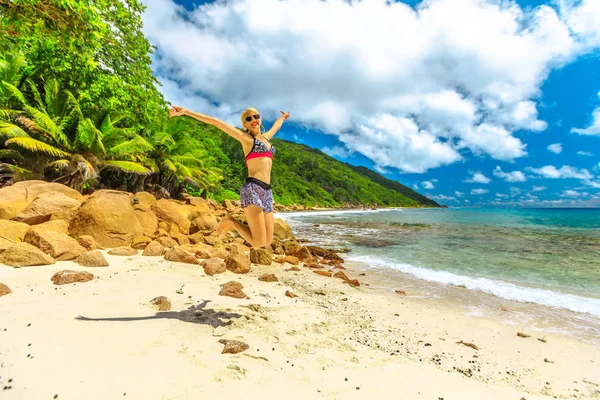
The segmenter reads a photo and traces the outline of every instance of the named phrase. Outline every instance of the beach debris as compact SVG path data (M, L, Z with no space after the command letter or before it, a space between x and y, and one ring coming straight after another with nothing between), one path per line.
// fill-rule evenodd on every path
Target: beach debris
M81 282L87 282L94 279L94 275L88 272L80 271L67 270L63 270L55 273L51 278L51 281L56 285L60 285Z
M195 254L190 253L178 247L174 247L166 252L164 258L169 261L184 263L191 264L199 264L198 260L195 256Z
M109 266L109 264L100 250L93 250L81 255L75 259L76 263L82 266L91 267L105 267Z
M272 273L268 274L265 274L261 275L258 279L259 281L268 282L279 282L279 281L276 276Z
M240 254L235 255L230 255L225 258L225 263L227 270L239 274L244 274L249 272L251 264L248 256Z
M182 294L180 295L184 294L183 290L182 289L178 289L176 292L178 294Z
M554 363L554 362L548 359L549 358L544 358L544 362L549 363Z
M333 277L338 278L339 278L345 281L349 280L348 276L343 272L341 271L337 271L334 275L333 273Z
M271 265L273 256L271 251L261 248L252 247L250 250L250 262L261 265Z
M249 347L246 343L239 341L235 340L231 340L221 339L218 341L225 346L221 354L225 354L227 353L232 354L236 354L244 351L249 349Z
M128 246L121 246L123 247L118 247L110 249L107 254L118 256L130 256L137 255L139 251L135 249Z
M299 259L297 257L288 255L288 256L285 257L285 262L290 263L288 264L297 265L299 263Z
M537 338L537 340L543 343L547 343L547 340L544 338Z
M241 290L244 286L240 283L235 281L231 281L221 285L222 288L218 295L231 297L241 299L245 299L250 298Z
M517 332L517 336L521 337L522 338L527 338L532 336L521 332Z
M316 290L314 293L318 295L326 296L325 295L327 294L324 291L320 290Z
M164 254L165 252L165 248L160 242L156 241L151 241L145 248L142 254L142 256L160 256Z
M204 271L207 275L212 276L216 274L225 273L227 269L226 269L224 260L218 258L212 257L202 261L201 266L203 267Z
M8 286L2 283L0 283L0 297L8 294L12 293L12 292Z
M90 235L83 235L76 238L77 242L83 247L87 249L89 251L98 249L98 247L94 238Z
M288 290L285 293L286 296L292 298L294 298L299 297L297 295L293 293Z
M476 350L479 350L479 347L472 343L466 342L462 341L456 342L458 344L462 344L468 347L470 347Z
M332 272L330 271L328 271L314 270L313 273L323 276L327 277L331 277L332 276Z
M401 295L406 295L406 292L402 290L395 290L395 293Z
M171 310L171 302L167 297L163 296L153 298L149 303L149 306L160 311L167 311Z
M292 271L297 272L301 271L301 268L297 267L298 266L294 266L290 268L285 270L287 272L288 272Z
M473 374L471 369L470 368L464 369L460 368L456 368L457 371L468 377L472 377Z
M9 247L3 252L0 255L0 263L10 266L16 267L33 266L48 265L55 264L56 260L36 247L28 243L21 242L17 242Z

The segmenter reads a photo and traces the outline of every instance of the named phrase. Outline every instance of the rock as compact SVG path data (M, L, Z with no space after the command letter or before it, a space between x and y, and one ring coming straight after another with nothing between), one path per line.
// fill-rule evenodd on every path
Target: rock
M314 273L323 276L327 277L331 277L332 276L332 272L330 271L326 271L316 270L312 272Z
M250 348L249 347L248 345L240 341L234 340L228 340L222 339L218 342L225 345L223 349L222 354L226 354L227 353L232 354L236 354L244 351Z
M28 224L21 222L0 219L0 235L8 239L13 240L18 240L22 241L30 227Z
M531 336L531 335L526 334L521 332L517 332L517 336L521 337L522 338L527 338Z
M142 191L140 192L135 193L134 198L138 200L137 201L138 205L146 209L150 209L151 207L157 203L157 198L156 200L155 196L148 192Z
M184 206L172 200L160 199L150 208L153 210L160 221L166 222L169 227L174 224L182 234L186 235L190 233L190 222L187 217L188 212Z
M544 362L549 363L554 363L554 362L547 358L544 358Z
M81 204L79 200L76 200L60 192L53 191L39 194L28 206L17 215L11 219L13 220L26 223L30 225L36 225L50 220L52 214L62 212L67 212L78 208Z
M296 241L289 241L285 243L284 242L283 247L286 255L292 255L296 253L300 250L302 246Z
M62 220L51 220L34 226L30 229L34 228L38 230L54 231L63 233L64 234L68 234L69 222Z
M250 249L250 262L261 265L272 265L272 253L266 249L254 247Z
M232 212L236 210L236 208L232 202L230 201L232 200L224 200L223 205L227 211Z
M92 236L88 235L84 235L80 236L76 239L79 244L87 250L89 251L94 250L96 250L98 247L95 240Z
M300 249L295 255L300 261L305 262L310 262L314 259L310 251L307 247L303 246Z
M244 245L244 244L239 243L235 242L230 244L225 248L230 251L231 254L244 254L250 252L250 257L252 261L252 253L249 247ZM266 264L264 265L268 265L270 264Z
M336 252L332 251L330 251L324 258L324 259L338 263L343 263L344 261Z
M108 267L109 264L102 253L98 250L93 250L88 252L77 257L75 260L76 263L82 266L89 267Z
M147 236L151 236L155 233L158 228L158 218L153 210L147 209L143 209L138 206L134 206L134 212L136 217L141 227L143 235Z
M9 287L2 283L0 283L0 297L8 294L12 293L12 292Z
M178 247L174 247L165 253L165 260L189 264L199 264L199 262L195 255L188 252Z
M57 260L71 260L88 251L77 242L77 241L66 234L60 232L32 227L27 233L24 238L24 242L34 245L45 253Z
M200 265L203 267L204 271L207 275L212 276L216 274L225 273L227 269L226 268L224 260L217 258L210 258L203 261Z
M67 270L63 270L55 273L51 278L51 281L56 285L60 285L81 282L87 282L94 279L94 275L88 272Z
M297 257L293 256L286 256L285 258L285 262L289 263L293 265L298 265L299 261L299 259Z
M356 279L349 279L344 282L354 287L356 287L360 286L360 282Z
M0 256L0 263L11 266L16 267L48 265L54 264L56 262L53 258L36 247L28 243L16 243L16 244L6 249Z
M306 246L310 251L312 254L317 256L322 257L326 256L330 251L330 250L321 247L315 246Z
M157 241L152 241L147 245L142 254L142 256L161 256L165 250L164 246L160 243Z
M225 258L225 263L227 270L239 274L244 274L249 272L251 263L247 256L237 254L239 255L230 255Z
M406 292L402 290L395 290L395 293L401 295L406 295Z
M291 271L298 272L302 270L299 267L295 266L290 268L285 270L285 271L289 272Z
M274 218L274 238L281 240L296 240L288 224L283 220L279 218Z
M214 231L218 223L215 215L205 214L194 219L191 225L190 233L202 232L206 233Z
M130 194L111 190L100 190L93 193L79 208L69 225L69 234L74 237L89 235L93 237L98 245L108 248L130 245L131 241L134 237L143 233L143 229L138 220L132 206L132 198Z
M218 295L227 296L240 299L250 298L241 290L243 287L240 282L230 281L221 286L222 288Z
M288 291L285 292L285 294L287 297L294 298L298 297L297 295L293 293L288 290Z
M136 236L132 241L132 248L136 249L137 250L144 250L149 243L152 242L152 238L145 236Z
M78 192L62 184L45 182L36 180L19 181L12 185L0 188L0 219L11 219L20 213L37 197L42 193L49 192L59 192L76 200L82 200L82 195Z
M172 248L177 246L178 244L175 240L168 236L162 236L158 238L157 241L166 248Z
M108 254L116 256L131 256L138 255L138 250L132 248L127 246L123 246L121 247L113 248L108 251Z
M77 208L76 208L68 210L60 211L53 213L50 217L50 221L58 220L62 220L68 223L70 223L71 220L74 216L76 212Z
M272 273L268 273L270 274L265 274L261 275L258 279L259 281L268 282L279 282L279 281L276 276Z
M325 268L324 266L318 263L314 262L308 262L304 265L307 267L311 269L321 269Z
M224 259L230 256L230 252L223 248L218 248L208 247L207 249L211 257L223 258ZM240 254L240 257L248 259L248 256L245 254ZM249 259L248 262L249 264Z
M18 242L4 237L0 236L0 253L1 253Z
M204 236L201 232L197 232L189 236L188 234L188 237L189 241L193 244L200 243L204 243Z
M333 276L334 277L339 278L345 281L350 280L346 275L345 273L341 271L337 271Z
M171 310L171 302L167 297L163 296L159 296L151 300L148 304L151 307L159 311L167 311Z

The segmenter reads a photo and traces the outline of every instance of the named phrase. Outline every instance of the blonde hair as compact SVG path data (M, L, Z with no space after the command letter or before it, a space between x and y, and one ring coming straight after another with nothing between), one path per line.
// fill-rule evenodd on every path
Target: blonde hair
M242 126L243 128L246 121L245 120L245 118L249 115L251 115L260 114L257 109L253 108L248 108L241 114L241 118ZM261 126L260 124L261 131L265 131L265 129L263 125L262 124L262 116L261 119ZM250 131L246 128L244 128L246 132L249 132Z

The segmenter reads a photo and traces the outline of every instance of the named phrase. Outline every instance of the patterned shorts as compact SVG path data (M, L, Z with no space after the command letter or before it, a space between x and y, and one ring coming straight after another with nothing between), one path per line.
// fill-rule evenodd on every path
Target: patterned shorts
M255 205L261 208L265 212L273 212L273 198L271 189L267 189L262 186L270 187L269 185L257 180L249 178L246 182L240 189L240 201L243 208L245 208L250 205ZM260 184L254 183L258 181Z

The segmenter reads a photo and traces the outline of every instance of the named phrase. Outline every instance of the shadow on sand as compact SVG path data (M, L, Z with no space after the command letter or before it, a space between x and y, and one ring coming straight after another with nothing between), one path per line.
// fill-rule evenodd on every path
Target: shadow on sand
M146 320L159 319L176 319L187 322L209 325L215 328L221 326L227 326L232 324L232 318L239 318L243 315L235 313L219 312L212 309L205 309L210 300L203 300L202 304L194 305L185 310L179 311L170 311L158 312L153 316L127 317L93 318L86 317L80 315L74 319L84 321L118 321L122 322Z

